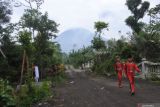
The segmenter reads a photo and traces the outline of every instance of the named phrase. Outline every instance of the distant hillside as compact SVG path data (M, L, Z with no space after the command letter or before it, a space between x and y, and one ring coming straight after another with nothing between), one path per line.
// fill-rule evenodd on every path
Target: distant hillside
M83 47L84 45L85 47L91 45L91 41L93 38L94 37L94 33L93 33L88 30L81 28L74 28L76 29L71 29L64 32L59 35L56 40L61 46L61 48L63 52L67 52L67 53L74 49L75 50L77 50Z

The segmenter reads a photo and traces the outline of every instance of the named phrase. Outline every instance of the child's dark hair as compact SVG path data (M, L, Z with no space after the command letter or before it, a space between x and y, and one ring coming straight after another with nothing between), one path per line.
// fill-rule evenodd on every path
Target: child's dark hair
M119 55L115 56L115 59L121 58L118 56Z
M127 57L128 58L133 58L133 56L129 54Z

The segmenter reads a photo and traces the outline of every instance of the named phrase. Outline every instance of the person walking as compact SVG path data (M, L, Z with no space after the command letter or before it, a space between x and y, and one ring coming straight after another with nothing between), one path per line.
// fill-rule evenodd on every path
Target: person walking
M140 69L138 67L133 61L133 59L131 55L130 57L129 55L128 60L125 65L126 69L125 67L127 75L129 82L130 86L130 90L131 96L134 95L135 95L135 79L134 81L135 71L138 71L136 72L141 73Z
M116 62L114 66L114 68L117 74L118 78L118 84L119 88L122 88L122 77L123 65L120 60L120 57L118 56L116 56Z

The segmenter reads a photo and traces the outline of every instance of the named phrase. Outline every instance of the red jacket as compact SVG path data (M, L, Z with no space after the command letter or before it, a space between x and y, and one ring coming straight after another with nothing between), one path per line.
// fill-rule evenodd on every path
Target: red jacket
M114 64L114 68L116 72L124 70L123 69L123 64L119 62L116 62L115 66Z
M128 61L125 65L125 68L126 72L133 72L134 74L135 70L138 72L140 72L140 70L135 63L129 62Z

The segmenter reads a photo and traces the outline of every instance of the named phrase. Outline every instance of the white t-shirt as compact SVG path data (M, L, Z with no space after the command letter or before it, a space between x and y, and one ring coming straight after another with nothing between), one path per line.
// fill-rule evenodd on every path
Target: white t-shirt
M39 78L39 71L38 66L35 66L35 77Z

